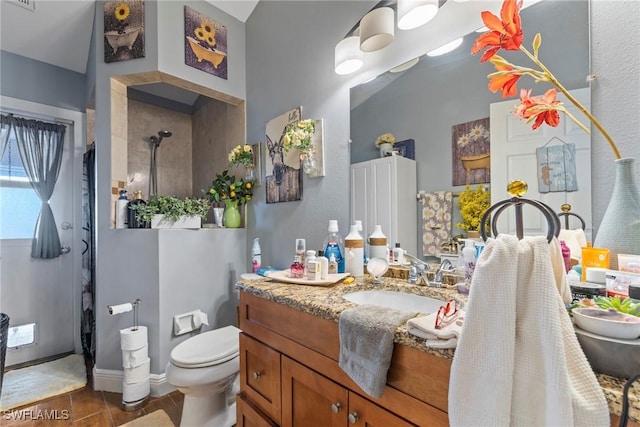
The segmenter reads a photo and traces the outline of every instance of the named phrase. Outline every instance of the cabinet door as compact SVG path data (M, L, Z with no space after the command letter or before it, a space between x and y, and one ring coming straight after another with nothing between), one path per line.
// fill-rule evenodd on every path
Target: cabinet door
M280 377L280 353L242 333L240 337L240 368L241 392L252 402L276 422L280 422L281 410Z
M371 186L369 161L351 165L351 199L350 204L351 210L350 214L351 218L351 223L356 220L361 220L363 228L363 237L368 237L373 231L374 226L372 205L373 189Z
M415 425L406 421L401 418L354 393L350 391L349 396L349 413L348 415L349 425L364 427L410 427Z
M396 179L395 166L392 157L371 161L371 195L370 193L372 216L372 225L381 225L382 231L387 235L389 247L393 247L399 241L397 221L397 214L398 206L395 202Z
M236 399L236 427L277 427L277 424L271 421L267 416L262 414L259 410L253 407L242 395L238 395Z
M346 389L312 370L282 355L282 427L345 427L347 423L347 401L348 393Z

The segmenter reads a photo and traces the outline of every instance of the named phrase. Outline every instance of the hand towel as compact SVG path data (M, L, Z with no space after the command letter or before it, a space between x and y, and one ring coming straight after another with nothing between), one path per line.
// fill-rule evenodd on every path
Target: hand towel
M561 229L558 236L558 240L564 240L566 245L570 248L570 256L572 259L581 260L582 256L582 247L587 247L587 239L584 230L580 229L569 230L565 229Z
M372 305L360 305L343 311L339 318L339 326L340 348L339 365L363 391L372 396L377 398L381 397L386 383L387 373L392 357L395 331L402 324L418 313L410 313Z
M568 284L567 275L562 254L562 250L558 239L555 236L550 243L550 253L552 268L556 286L564 304L568 304L572 302L572 295Z
M495 239L490 239L476 265L464 322L451 370L449 389L449 421L452 426L609 426L609 412L603 392L580 347L567 312L556 288L551 263L549 244L544 237L531 237L519 241L514 236L500 235Z
M428 347L437 348L455 348L462 328L462 323L465 313L460 309L457 320L441 329L435 329L435 320L438 313L432 313L426 316L413 318L407 321L407 332L418 337L426 339L425 343Z

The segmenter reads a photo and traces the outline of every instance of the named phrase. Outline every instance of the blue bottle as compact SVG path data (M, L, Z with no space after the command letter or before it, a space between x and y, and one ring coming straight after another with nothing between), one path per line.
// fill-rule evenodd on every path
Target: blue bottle
M323 243L324 253L326 257L330 259L333 254L338 265L338 273L343 273L345 272L344 245L344 238L339 233L337 220L329 220L328 234Z

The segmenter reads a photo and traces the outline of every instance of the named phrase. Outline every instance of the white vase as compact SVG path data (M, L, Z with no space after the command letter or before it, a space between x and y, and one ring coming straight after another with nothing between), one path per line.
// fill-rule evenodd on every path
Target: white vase
M616 160L616 172L614 186L609 204L598 229L594 243L594 247L601 247L610 249L610 268L615 270L618 266L617 254L640 254L640 194L636 182L636 176L634 172L634 158L624 158Z
M391 152L393 148L393 144L387 143L383 143L379 145L379 149L380 157L383 158L387 156L388 155L387 153Z

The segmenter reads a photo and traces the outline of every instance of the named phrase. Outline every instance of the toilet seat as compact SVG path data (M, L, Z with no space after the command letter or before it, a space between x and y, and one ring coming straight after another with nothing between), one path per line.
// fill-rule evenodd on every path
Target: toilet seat
M170 358L173 365L184 368L199 368L217 365L228 361L238 356L239 352L239 336L240 330L233 326L227 326L222 328L206 332L190 338L179 344L171 351Z

